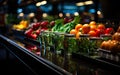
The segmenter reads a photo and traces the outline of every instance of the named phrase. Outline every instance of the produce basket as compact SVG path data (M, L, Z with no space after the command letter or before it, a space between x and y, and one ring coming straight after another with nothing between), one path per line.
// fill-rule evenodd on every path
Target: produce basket
M53 39L54 35L53 32L49 31L42 31L40 35L39 34L39 39L41 40L39 40L42 47L42 49L46 50L50 50L52 46L53 47L54 47ZM54 49L55 48L53 48L53 49Z
M97 49L98 51L98 55L102 58L103 58L114 61L119 62L120 62L120 53L119 52L115 53L114 53L109 50L107 50L99 48Z
M65 33L58 32L54 32L53 43L54 43L55 51L57 54L60 54L64 52L64 35Z
M99 36L105 41L108 40L111 40L112 39L112 35L110 34L105 35L107 34L105 34L103 34Z
M92 56L97 55L97 48L99 48L101 43L103 40L101 37L91 37L87 34L83 35L80 35L80 38L78 42L80 43L78 43L79 47L78 45L79 49L79 50L74 53L79 53L85 55Z
M71 55L73 51L74 52L75 52L79 50L79 46L78 48L79 44L79 40L77 39L76 38L74 34L67 34L66 32L64 40L64 51L65 49L64 53L67 55Z

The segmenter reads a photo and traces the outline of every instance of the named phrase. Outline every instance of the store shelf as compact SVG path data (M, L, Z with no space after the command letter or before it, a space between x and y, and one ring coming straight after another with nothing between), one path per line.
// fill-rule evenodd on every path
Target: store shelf
M120 69L120 63L119 62L111 61L107 59L102 58L99 56L93 56L95 57L91 56L90 56L78 53L72 53L72 57L75 58L84 60L90 62L94 64L99 65L99 67L100 67L112 70L119 71Z
M64 75L70 75L72 74L68 72L58 66L57 66L46 60L38 56L26 49L22 47L21 47L13 41L9 39L4 36L0 35L0 39L2 44L8 49L8 51L18 58L20 61L24 63L24 65L28 67L29 70L30 68L32 72L33 70L36 74L40 75L38 74L46 74L44 75L49 74Z
M39 42L35 40L27 38L24 37L26 36L20 36L20 37L16 35L10 36L5 37L5 36L0 35L0 40L2 40L1 42L5 44L10 50L11 51L22 60L26 64L33 70L39 74L44 73L44 72L48 74L47 70L48 72L49 70L49 74L66 75L81 75L81 71L86 70L84 71L88 71L94 73L90 75L94 75L95 72L100 70L100 73L102 73L106 75L112 75L116 73L120 74L119 73L120 68L118 64L112 63L103 59L99 58L100 57L94 58L92 58L88 56L85 56L81 54L74 54L74 52L72 56L61 55L57 54L53 51L45 50L47 51L43 50L40 50L40 55L36 55L36 54L17 44L17 42L21 42L23 44L32 44L37 46L40 47L39 44ZM88 75L90 74L87 72L82 73Z

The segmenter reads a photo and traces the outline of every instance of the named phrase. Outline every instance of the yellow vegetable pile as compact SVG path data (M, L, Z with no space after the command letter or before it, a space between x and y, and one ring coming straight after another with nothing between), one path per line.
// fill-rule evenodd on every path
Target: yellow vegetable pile
M22 22L21 20L19 24L14 24L12 28L16 30L23 30L27 28L29 24L28 21L24 20L22 20Z

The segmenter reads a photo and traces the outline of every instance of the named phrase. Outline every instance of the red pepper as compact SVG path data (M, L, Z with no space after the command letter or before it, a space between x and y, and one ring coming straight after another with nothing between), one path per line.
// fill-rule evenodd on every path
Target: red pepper
M42 29L43 28L47 28L47 27L49 23L48 21L42 21L41 24Z
M36 33L32 33L30 37L35 40L36 40L38 35Z
M40 26L40 22L35 23L33 25L33 29L35 30L39 28Z
M109 34L113 33L114 29L112 28L106 28L105 30L105 34Z
M40 34L41 30L40 28L35 31L35 32L38 36Z
M33 29L31 28L25 31L25 35L28 37L30 37L32 32L33 32Z

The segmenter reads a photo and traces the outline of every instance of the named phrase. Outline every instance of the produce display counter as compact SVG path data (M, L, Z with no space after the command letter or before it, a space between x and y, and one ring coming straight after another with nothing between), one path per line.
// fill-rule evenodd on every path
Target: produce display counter
M6 36L0 35L0 42L6 49L7 47L8 52L12 53L14 55L22 62L36 75L44 74L46 75L50 74L51 75L109 75L120 74L119 72L120 70L120 64L118 63L110 62L106 60L102 59L98 57L93 58L88 56L78 54L78 55L73 53L72 55L68 55L62 54L64 55L56 54L53 49L49 50L45 50L40 48L40 43L37 41L32 40L28 39L23 36L11 36L13 35ZM28 46L26 49L26 45L28 45L32 46L33 45L37 47L39 49L36 51L32 51L28 49Z
M25 48L17 44L16 42L19 42L13 39L9 39L4 36L0 35L1 45L3 45L7 50L9 52L19 59L28 69L34 73L34 75L47 74L45 75L49 74L64 75L71 75L71 74L63 69L60 68L46 60L36 55ZM9 54L7 54L8 56L9 58Z

